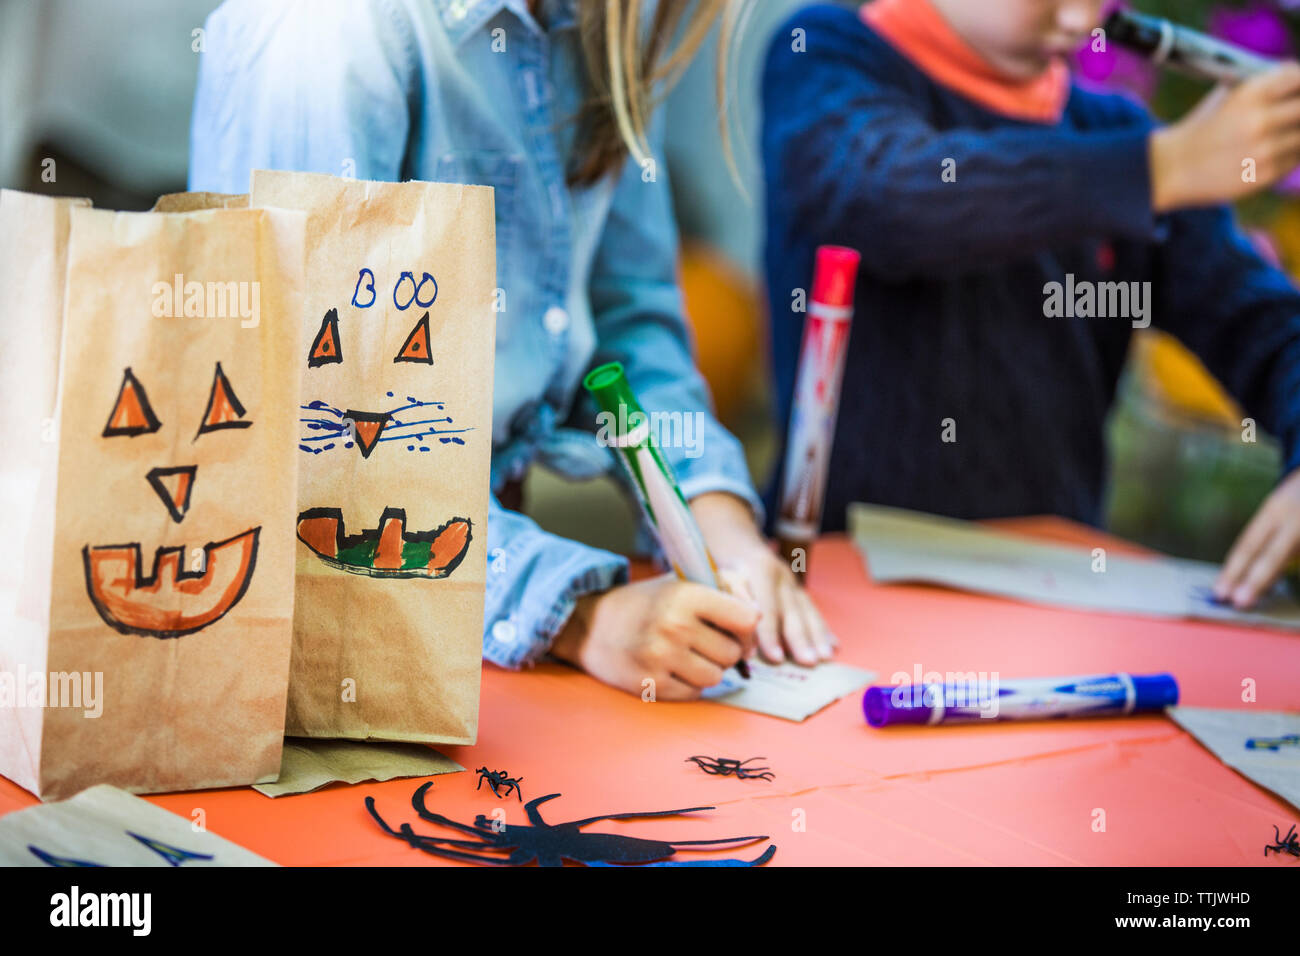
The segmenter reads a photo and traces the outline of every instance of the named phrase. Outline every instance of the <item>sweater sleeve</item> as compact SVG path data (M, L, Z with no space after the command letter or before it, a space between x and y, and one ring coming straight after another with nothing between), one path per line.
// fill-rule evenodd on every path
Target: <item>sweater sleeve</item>
M924 90L917 87L914 68L852 15L834 8L814 7L796 16L787 26L804 31L802 53L789 42L788 30L779 32L770 50L764 75L764 149L769 187L779 189L789 205L789 216L820 243L846 244L860 250L867 274L892 281L948 277L956 273L992 268L1025 255L1026 250L1092 237L1151 240L1160 234L1151 206L1147 146L1149 121L1093 130L1023 125L940 130L926 120Z
M1190 210L1169 216L1169 238L1159 246L1157 277L1151 293L1156 324L1176 336L1201 358L1209 370L1261 425L1282 442L1286 472L1300 467L1300 292L1285 274L1262 258L1236 227L1227 207Z

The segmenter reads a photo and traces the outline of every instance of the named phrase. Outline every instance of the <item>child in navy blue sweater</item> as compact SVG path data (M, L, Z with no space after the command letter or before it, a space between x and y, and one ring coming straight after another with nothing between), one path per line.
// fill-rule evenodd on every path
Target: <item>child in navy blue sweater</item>
M1220 598L1248 607L1276 580L1300 546L1300 296L1286 276L1259 257L1234 227L1227 203L1276 181L1300 164L1300 66L1290 64L1211 96L1179 123L1159 128L1142 108L1123 96L1090 93L1072 85L1064 61L1100 22L1102 0L877 0L858 10L819 4L800 11L776 35L764 73L764 153L768 190L767 264L779 414L787 422L804 315L793 310L794 290L808 287L815 246L832 242L862 252L857 307L826 496L825 528L843 529L847 503L860 500L973 519L1043 512L1098 523L1106 464L1103 429L1134 327L1155 324L1180 338L1283 446L1287 475L1234 544L1217 585Z

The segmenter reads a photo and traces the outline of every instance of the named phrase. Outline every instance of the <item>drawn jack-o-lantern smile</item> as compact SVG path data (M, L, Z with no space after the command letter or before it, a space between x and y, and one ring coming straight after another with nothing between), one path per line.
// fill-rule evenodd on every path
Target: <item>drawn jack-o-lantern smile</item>
M150 571L146 575L139 542L115 545L84 546L82 556L88 597L103 621L121 633L166 638L194 633L221 618L240 601L248 589L256 565L260 525L202 547L202 559L187 567L185 546L158 547ZM128 367L103 433L103 438L136 437L156 432L163 427L136 375ZM198 472L198 465L157 466L144 475L174 523L182 522L189 510ZM218 362L207 404L194 439L213 431L248 428L252 424Z
M429 531L407 531L405 509L386 507L375 527L348 534L340 507L312 507L298 515L298 538L324 563L337 570L374 577L423 578L435 579L449 576L463 560L472 538L471 520L457 516ZM314 457L353 451L379 468L387 453L427 454L440 446L465 446L463 435L473 429L458 427L442 403L386 391L384 410L342 408L320 399L301 405L306 433L299 440L300 449ZM343 365L345 360L337 308L327 311L308 351L308 369ZM427 310L410 330L392 360L394 364L433 365L429 319Z
M377 528L346 535L341 510L334 508L315 508L299 513L298 537L328 565L348 572L379 577L410 577L441 578L450 575L465 556L471 537L471 522L464 518L455 518L435 530L426 532L407 532L405 511L393 508L385 509Z

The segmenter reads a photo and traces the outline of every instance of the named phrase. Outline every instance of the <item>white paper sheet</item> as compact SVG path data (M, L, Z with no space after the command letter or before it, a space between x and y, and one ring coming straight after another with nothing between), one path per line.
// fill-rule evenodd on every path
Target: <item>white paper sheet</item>
M273 866L278 865L204 829L195 829L196 821L188 820L106 783L87 789L66 800L15 811L0 818L0 866L181 866L186 867ZM202 804L202 795L195 794L195 804Z
M811 668L788 662L774 666L753 659L750 663L751 677L747 682L729 670L722 683L705 691L703 697L726 705L795 721L801 721L841 698L868 685L877 675L873 672L835 662L826 662Z
M1223 762L1251 780L1274 793L1300 810L1300 713L1238 709L1218 709L1178 706L1167 710L1170 716Z
M1300 629L1300 605L1280 585L1251 612L1243 612L1213 602L1211 586L1220 568L1209 563L1161 557L1137 558L1036 541L972 523L909 511L854 503L849 508L849 527L856 547L865 558L873 581L880 583L903 581L925 582L1031 602L1094 611L1205 619L1235 624Z

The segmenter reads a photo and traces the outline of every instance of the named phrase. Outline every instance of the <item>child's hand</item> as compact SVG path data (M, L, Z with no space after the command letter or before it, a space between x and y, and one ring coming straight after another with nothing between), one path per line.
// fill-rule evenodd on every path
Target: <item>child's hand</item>
M798 585L792 570L773 550L757 529L748 505L731 494L715 493L698 496L690 502L727 589L750 598L761 613L757 627L758 645L765 658L774 663L786 660L786 651L798 663L810 666L833 657L836 643L806 591Z
M1271 588L1286 569L1287 564L1300 550L1300 468L1285 478L1263 503L1232 547L1214 587L1215 597L1222 601L1230 600L1233 605L1241 609L1250 607Z
M654 700L687 700L699 698L701 690L719 684L725 670L751 652L758 612L744 601L704 585L681 581L667 574L581 598L565 628L552 644L553 655L577 666L610 685L641 696L653 685Z
M1300 166L1300 64L1288 61L1271 70L1233 86L1216 88L1179 122L1151 133L1149 147L1152 205L1157 214L1181 208L1227 203L1268 187ZM1253 159L1254 177L1245 177L1244 161Z

